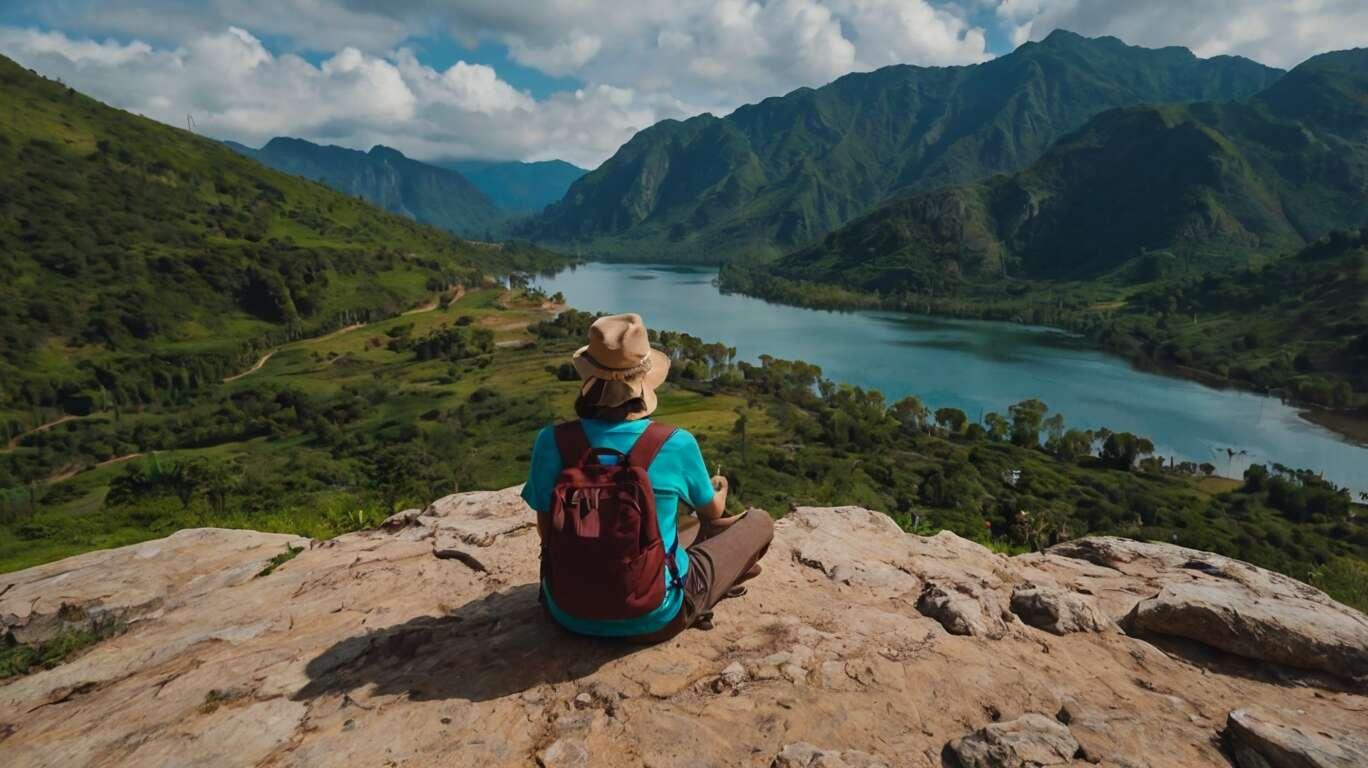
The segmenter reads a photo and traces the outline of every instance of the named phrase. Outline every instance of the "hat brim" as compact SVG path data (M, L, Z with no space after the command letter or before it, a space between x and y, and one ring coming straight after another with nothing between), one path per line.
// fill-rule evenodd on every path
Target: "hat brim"
M652 348L647 356L651 364L640 374L623 377L621 372L603 369L587 356L588 345L577 350L572 356L572 364L582 381L586 382L593 379L617 380L640 385L640 392L636 395L642 399L645 406L644 412L629 414L628 419L643 418L656 410L658 400L655 391L667 379L671 361L669 357L662 351Z

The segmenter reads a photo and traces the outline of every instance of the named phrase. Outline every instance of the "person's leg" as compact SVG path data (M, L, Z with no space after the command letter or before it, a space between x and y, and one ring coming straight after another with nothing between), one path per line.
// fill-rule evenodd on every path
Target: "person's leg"
M717 534L699 541L688 548L689 570L686 576L686 598L690 615L689 620L712 609L751 569L765 553L773 537L773 520L761 510L750 510L734 523Z

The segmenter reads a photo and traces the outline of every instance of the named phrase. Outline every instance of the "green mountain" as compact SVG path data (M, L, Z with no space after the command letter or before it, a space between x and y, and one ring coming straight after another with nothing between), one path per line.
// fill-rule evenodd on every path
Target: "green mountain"
M485 270L538 267L554 259L544 252L517 246L476 246L302 178L269 169L211 140L109 107L0 57L0 228L0 425L32 424L55 413L169 401L249 366L260 352L274 344L399 311L432 298L455 283L474 284Z
M600 253L717 261L743 254L773 255L810 241L863 214L893 195L967 182L1026 167L1060 137L1106 109L1136 104L1247 98L1275 81L1283 72L1237 57L1200 59L1184 48L1143 49L1109 37L1093 39L1058 31L1042 42L1025 44L1012 53L979 65L931 68L900 65L843 77L818 89L807 88L740 108L723 119L707 114L684 121L664 121L638 133L608 161L573 184L564 198L525 230L533 238L588 247Z
M470 160L435 161L434 165L459 172L503 210L510 212L539 212L548 205L558 201L563 197L571 184L585 174L586 170L561 160L531 162Z
M459 172L412 160L396 150L379 145L366 152L335 146L322 146L300 139L277 137L256 151L235 142L226 142L229 147L277 170L318 181L343 193L360 197L387 211L404 215L419 222L468 236L483 237L504 217L497 205Z
M1358 229L1368 218L1368 48L1316 56L1244 103L1215 102L1136 107L1107 111L1060 141L1027 170L967 186L945 188L895 201L773 264L773 274L786 279L836 284L863 292L930 294L953 292L963 279L1006 276L1039 279L1086 279L1117 271L1144 255L1191 270L1249 263L1251 257L1289 252L1334 228Z
M1368 405L1368 228L1355 232L1336 231L1289 256L1260 267L1166 280L1140 289L1099 328L1098 338L1106 347L1137 360L1201 371L1218 377L1278 393L1295 400L1338 408ZM1361 426L1368 416L1367 409L1359 417Z

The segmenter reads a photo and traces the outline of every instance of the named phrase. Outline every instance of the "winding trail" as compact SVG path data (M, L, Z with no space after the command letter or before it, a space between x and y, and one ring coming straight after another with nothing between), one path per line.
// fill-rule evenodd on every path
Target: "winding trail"
M222 382L226 383L234 381L244 377L261 369L274 353L275 350L271 350L260 357L255 364L245 371L223 378Z
M82 416L70 415L64 415L54 420L47 422L27 431L19 433L10 439L5 447L0 453L8 453L14 451L22 440L28 436L46 431L66 422L83 418Z
M144 456L145 452L135 452L109 458L89 466L71 466L47 478L46 483L52 485L65 481L84 471L117 464Z
M371 323L356 323L342 327L325 335L307 339L303 339L272 349L260 357L253 366L242 372L226 377L222 381L226 383L238 380L261 369L274 353L293 344L313 344L329 340L341 335L366 327ZM432 300L418 307L402 312L399 316L409 316L433 311L438 308L439 304L438 300ZM464 296L466 292L463 286L458 286L450 291L453 303Z

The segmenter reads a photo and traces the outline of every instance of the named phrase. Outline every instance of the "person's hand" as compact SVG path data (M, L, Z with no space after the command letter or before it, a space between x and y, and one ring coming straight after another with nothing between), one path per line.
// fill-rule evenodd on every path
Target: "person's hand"
M714 475L711 479L711 483L714 490L718 492L728 491L729 486L728 481L726 477L721 475Z
M702 520L700 534L701 538L708 538L721 532L733 524L740 519L739 515L735 516L725 516L710 520Z

